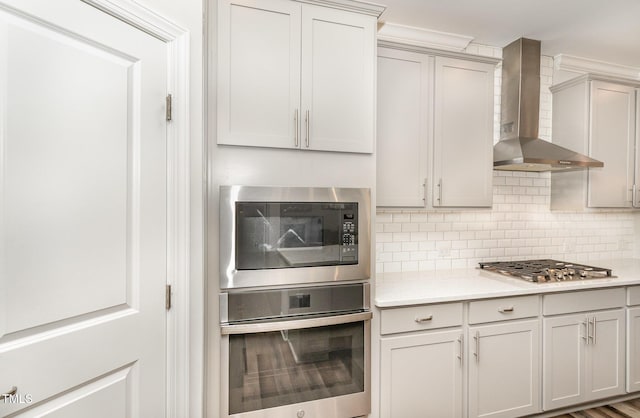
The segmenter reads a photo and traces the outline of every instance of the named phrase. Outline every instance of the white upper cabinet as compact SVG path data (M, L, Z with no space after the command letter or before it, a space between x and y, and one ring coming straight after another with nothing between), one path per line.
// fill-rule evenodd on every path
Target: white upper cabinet
M432 58L422 54L380 48L378 54L377 95L378 111L377 134L377 206L424 207L426 190L425 183L428 174L428 114L429 77L431 73L429 63Z
M589 153L591 157L604 162L604 167L600 169L589 169L588 174L588 207L629 207L633 204L631 200L633 184L634 167L635 117L635 91L633 87L598 81L591 81Z
M493 154L494 76L495 65L442 57L436 57L435 73L434 136L434 179L436 183L433 200L434 206L457 207L492 206Z
M494 71L497 60L481 57L454 58L387 48L378 48L377 143L377 205L395 207L488 207L492 206L494 90Z
M286 0L264 0L259 3L251 0L224 0L219 2L218 79L218 144L372 153L373 149L374 129L374 110L375 31L377 19L374 15L361 14Z
M587 155L603 162L605 167L564 173L552 173L551 182L551 209L576 210L586 208L628 208L639 205L636 188L639 183L639 160L636 147L638 112L635 85L631 82L613 81L589 75L585 75L552 87L553 97L553 142L559 145Z

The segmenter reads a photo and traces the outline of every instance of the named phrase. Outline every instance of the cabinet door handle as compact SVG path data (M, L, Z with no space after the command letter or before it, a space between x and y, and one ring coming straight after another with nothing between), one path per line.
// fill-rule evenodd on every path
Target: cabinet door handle
M474 338L475 342L475 350L474 355L476 358L476 362L479 362L479 350L480 344L479 346L480 340L480 338L479 331L476 331Z
M299 146L299 110L295 108L294 119L294 144L296 148Z
M501 313L510 313L514 311L514 306L509 306L511 307L501 307L497 310Z
M443 182L441 177L437 185L438 189L438 196L437 201L438 199L438 205L441 206L442 204L442 192Z
M423 323L431 321L433 319L433 315L428 315L430 316L422 317L416 317L415 320L416 323Z
M593 323L593 327L592 342L595 346L596 342L597 344L596 339L596 333L597 325L596 318L595 315L592 319Z
M422 199L425 203L426 205L427 191L427 184L428 178L425 178L423 183L422 186L423 197Z
M459 360L461 365L462 365L463 361L464 349L464 334L461 334L459 339L457 340L459 344L459 355L457 356Z
M584 335L580 337L585 341L586 346L587 345L589 345L589 330L588 319L587 319L581 323L583 324L585 328L584 332L585 331Z
M308 110L307 109L305 118L306 128L306 147L309 148L310 142L310 111Z

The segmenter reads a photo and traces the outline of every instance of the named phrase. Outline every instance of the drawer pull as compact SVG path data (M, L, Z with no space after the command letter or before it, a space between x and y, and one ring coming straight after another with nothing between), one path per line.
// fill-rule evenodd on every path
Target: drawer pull
M422 317L423 318L417 317L415 318L415 322L418 323L422 323L430 321L433 319L433 315L428 315L430 316Z
M514 311L514 307L512 306L508 307L501 307L497 310L501 313L510 313Z

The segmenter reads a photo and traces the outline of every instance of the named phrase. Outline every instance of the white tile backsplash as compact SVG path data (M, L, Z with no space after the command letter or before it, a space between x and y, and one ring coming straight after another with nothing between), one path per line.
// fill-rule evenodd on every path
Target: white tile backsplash
M376 222L376 271L383 272L443 269L466 267L476 267L478 262L492 260L510 260L526 258L554 258L577 262L590 262L598 259L632 257L636 254L637 239L635 230L639 215L629 211L553 212L549 210L549 173L494 172L494 202L511 201L520 203L494 203L493 208L461 211L378 210ZM399 226L402 231L429 231L425 232L415 232L387 233L388 229L396 230ZM514 186L500 186L505 179ZM531 195L541 197L540 201L531 201Z
M554 258L577 262L589 262L601 259L640 256L640 239L635 231L640 228L640 215L629 211L550 212L549 207L550 173L502 172L495 171L493 181L493 207L489 209L450 211L402 210L378 210L376 220L376 272L408 271L476 267L480 261L497 260L502 261L528 258ZM552 97L548 87L552 84L553 57L541 56L541 89L539 134L542 139L551 140ZM495 125L494 142L499 139L501 66L496 67ZM466 52L501 57L501 49L470 44Z

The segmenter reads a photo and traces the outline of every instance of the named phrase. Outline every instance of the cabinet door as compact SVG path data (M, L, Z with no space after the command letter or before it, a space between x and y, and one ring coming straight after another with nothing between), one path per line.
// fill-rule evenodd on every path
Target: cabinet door
M374 95L375 43L376 18L369 16L306 4L302 6L302 124L302 149L373 153L375 113Z
M434 181L433 198L434 206L451 207L478 207L491 206L492 202L494 94L494 65L436 56L434 119Z
M588 315L591 320L591 327L586 359L587 365L586 369L587 373L587 389L586 394L588 401L622 394L626 391L624 386L625 376L625 340L624 311L620 310L600 312Z
M631 392L640 391L640 307L628 309L627 314L627 392Z
M259 4L251 0L223 0L219 2L218 81L218 144L224 144L292 148L299 144L299 126L296 122L296 116L300 118L300 38L301 4L286 0L263 0Z
M425 194L428 160L427 135L429 108L428 102L429 92L429 60L434 59L422 54L379 48L378 53L377 82L377 121L376 142L377 206L425 207Z
M604 167L588 169L588 207L631 207L634 171L635 111L635 88L599 81L591 81L591 95L589 151L590 156L604 163Z
M539 398L540 385L539 372L540 361L539 344L539 320L527 320L529 321L503 323L469 328L469 417L508 417L529 415L540 411Z
M583 373L585 362L585 344L587 336L587 321L585 313L547 318L543 318L543 410L550 410L579 403L585 401L585 379Z
M450 331L425 333L386 338L381 339L381 370L380 405L382 418L413 418L417 416L430 417L462 417L462 330Z
M635 189L632 194L633 198L633 206L640 209L640 89L636 89L636 120L635 127L636 125L635 136L635 152L634 159L635 166L634 185Z

